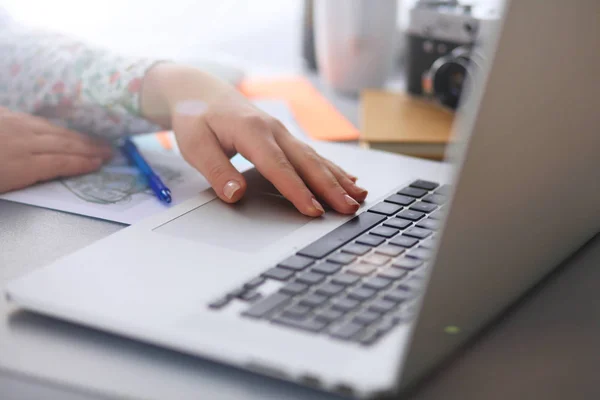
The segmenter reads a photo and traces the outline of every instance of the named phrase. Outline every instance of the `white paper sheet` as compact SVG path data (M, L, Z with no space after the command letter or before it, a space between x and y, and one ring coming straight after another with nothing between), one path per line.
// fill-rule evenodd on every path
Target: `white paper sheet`
M124 157L118 156L109 164L97 172L83 176L58 180L33 186L28 188L0 195L0 199L8 200L128 224L132 224L142 219L180 203L210 187L207 181L193 168L182 159L177 149L166 151L159 144L154 135L145 135L135 138L141 152L172 192L173 201L171 205L163 205L147 187L136 169L128 165ZM286 103L276 100L256 101L257 106L277 118L295 135L301 138L307 138L295 121ZM252 164L238 154L232 160L233 165L242 172L251 168Z

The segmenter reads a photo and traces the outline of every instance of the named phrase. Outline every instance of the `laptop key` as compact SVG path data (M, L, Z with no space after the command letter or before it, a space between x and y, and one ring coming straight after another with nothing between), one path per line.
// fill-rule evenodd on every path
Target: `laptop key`
M357 263L359 264L354 264L349 267L346 271L347 272L356 275L362 276L366 276L370 274L374 271L375 271L376 267L372 265L361 263Z
M368 310L374 312L379 313L383 313L381 314L388 312L393 309L397 306L397 303L392 301L382 299L378 299L370 304L368 307Z
M396 290L394 290L387 292L383 295L383 299L389 301L397 303L399 303L403 302L407 300L411 297L407 291L394 289Z
M365 263L380 266L384 265L390 261L390 257L386 256L382 254L371 254L362 258L362 262Z
M342 252L343 252L356 255L361 256L369 252L372 248L369 246L362 245L357 243L350 243L342 248Z
M403 232L403 235L412 237L420 239L424 239L431 235L433 233L431 230L415 227L411 227Z
M424 248L415 248L417 249L413 249L406 253L406 256L409 257L418 259L423 260L429 260L432 256L433 255L431 250Z
M356 260L356 256L352 255L352 254L340 252L332 255L327 258L327 261L333 263L344 265L346 265Z
M369 330L371 331L367 331L361 335L359 340L361 344L367 346L372 344L376 342L382 335L382 333L376 330Z
M374 213L365 212L358 215L301 250L296 254L308 257L319 259L323 258L337 249L380 223L387 218L382 215Z
M378 276L384 278L395 280L398 280L404 278L407 274L408 273L404 270L399 268L395 268L387 267L378 271L377 277Z
M344 314L344 312L332 309L325 309L323 310L317 311L315 315L315 319L326 323L330 323L335 321L342 317Z
M357 282L360 278L358 276L352 275L346 273L343 273L336 275L332 278L331 282L341 285L348 286L352 285Z
M426 190L413 187L406 187L398 192L398 194L412 197L416 198L420 198L427 194L428 191Z
M311 308L306 306L298 305L298 304L284 310L282 314L283 315L287 317L294 318L300 318L306 316L311 310Z
M363 324L357 324L352 322L348 322L335 328L331 330L330 334L332 337L344 340L350 340L356 335L364 329Z
M299 304L309 307L313 308L319 306L328 300L328 297L320 295L314 294L309 294L304 296L300 299Z
M304 283L308 285L311 285L319 283L325 279L325 275L313 272L303 272L298 275L296 279L299 282Z
M376 291L372 289L361 287L357 288L352 289L348 294L348 298L349 297L356 300L363 301L367 300L374 296L376 293Z
M435 231L439 229L440 227L440 221L434 219L428 218L420 221L415 225L418 227L423 228Z
M345 313L346 312L353 310L360 305L360 301L346 297L341 297L343 298L334 299L332 302L331 308L335 310L341 311Z
M264 273L261 275L264 277L277 280L284 281L288 280L290 278L294 275L294 271L285 269L283 268L275 267L268 270Z
M370 234L380 236L387 238L390 238L396 235L399 231L400 230L396 229L390 227L380 226L381 227L377 227L370 231Z
M422 199L422 201L435 204L438 205L442 205L446 203L447 199L447 197L440 194L429 194Z
M387 244L376 248L376 253L391 257L396 257L403 253L404 251L405 250L401 247Z
M230 297L226 296L223 297L214 301L208 305L209 308L214 309L220 309L227 305L231 299Z
M301 294L307 291L308 287L308 285L301 283L297 282L293 282L286 285L279 290L280 292L285 293L291 295L296 295Z
M366 311L356 315L351 321L358 324L369 325L373 323L379 319L382 316L378 313L367 311Z
M394 194L385 199L385 202L393 203L399 205L404 206L408 206L414 202L416 200L412 197L406 196L398 194Z
M378 246L384 242L386 242L384 238L369 234L365 234L356 240L357 243L374 247Z
M412 221L417 221L423 218L426 215L423 213L418 211L407 209L408 210L404 210L397 214L397 218L398 217Z
M431 237L427 239L420 242L419 247L421 247L427 249L434 249L436 242L435 238L431 238Z
M395 204L386 202L382 202L377 204L368 210L369 212L374 213L382 214L388 216L394 215L395 214L403 208L402 206Z
M402 235L398 236L396 236L396 237L389 241L389 244L402 247L405 248L410 248L417 244L418 240L417 239Z
M417 180L410 184L411 188L412 187L423 189L429 191L436 189L439 185L438 183L430 181L422 180Z
M368 279L363 282L363 286L372 289L377 290L381 290L386 288L387 287L391 284L391 280L381 277L373 277Z
M404 229L411 225L412 221L396 217L397 218L390 218L383 223L383 226L385 226L398 229Z
M256 301L262 297L262 295L254 290L248 290L239 296L240 299L245 301L252 302Z
M318 264L310 269L310 272L314 272L322 274L330 275L335 273L339 271L342 267L340 264L336 264L328 262L326 262Z
M322 321L318 321L312 318L291 318L283 316L280 316L273 319L272 322L300 329L312 332L318 332L324 329L328 325Z
M314 264L314 260L310 258L305 257L296 255L295 254L277 265L280 267L297 271L302 270L313 264Z
M449 195L451 190L451 186L449 185L443 185L435 190L434 193L435 194L443 195L445 196Z
M408 270L413 270L416 268L420 267L423 263L424 262L420 260L415 258L404 258L404 257L394 261L392 264L393 267Z
M267 280L263 277L258 277L244 284L244 287L249 289L250 288L255 288L261 285Z
M344 290L345 287L343 286L331 283L327 283L323 285L322 285L316 289L315 293L326 296L330 297L335 295L339 293Z
M409 208L412 210L418 211L426 213L430 213L436 210L438 206L434 204L430 203L422 202L418 202L414 204Z
M291 297L285 294L277 292L273 294L258 302L253 305L247 310L242 313L242 315L251 317L256 318L261 318L273 311L285 305L291 301Z

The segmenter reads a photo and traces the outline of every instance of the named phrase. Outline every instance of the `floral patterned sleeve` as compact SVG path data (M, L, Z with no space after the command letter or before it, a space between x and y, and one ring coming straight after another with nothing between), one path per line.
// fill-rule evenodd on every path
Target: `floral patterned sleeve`
M159 127L140 117L140 92L144 75L157 61L149 59L123 57L102 49L94 48L78 41L59 34L26 28L10 22L6 17L0 16L0 98L0 105L9 109L41 116L80 132L106 137L110 139L125 135L159 130Z

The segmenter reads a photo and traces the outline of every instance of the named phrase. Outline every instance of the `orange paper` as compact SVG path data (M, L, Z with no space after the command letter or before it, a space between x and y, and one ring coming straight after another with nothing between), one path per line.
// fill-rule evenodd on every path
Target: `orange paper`
M307 79L299 77L292 77L288 78L250 78L243 81L238 89L249 98L273 98L285 100L289 105L296 120L302 129L313 139L331 141L350 141L359 139L359 130L355 127L327 100L320 94Z

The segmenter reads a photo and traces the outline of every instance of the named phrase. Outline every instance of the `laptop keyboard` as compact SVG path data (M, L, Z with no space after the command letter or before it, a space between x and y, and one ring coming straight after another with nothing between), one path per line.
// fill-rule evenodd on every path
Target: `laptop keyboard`
M249 282L208 305L211 310L221 310L235 299L247 302L249 306L241 313L243 317L266 321L295 329L328 335L337 339L371 345L399 324L410 321L414 314L414 304L421 290L424 273L430 258L449 188L430 181L418 180L330 232ZM282 284L276 292L263 296L260 289L268 280Z

